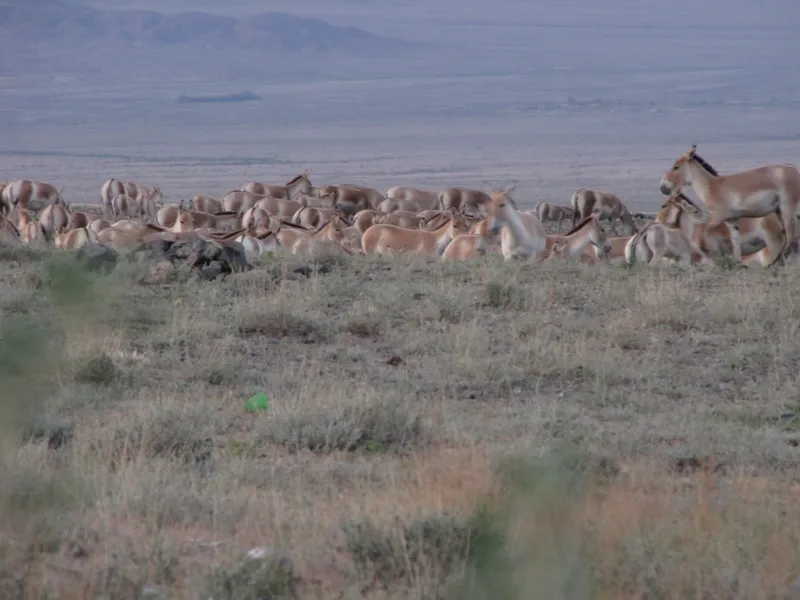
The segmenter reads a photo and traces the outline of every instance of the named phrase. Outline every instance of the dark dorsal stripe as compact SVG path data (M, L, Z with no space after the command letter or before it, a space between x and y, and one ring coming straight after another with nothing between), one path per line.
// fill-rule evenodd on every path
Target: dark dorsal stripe
M696 154L693 154L692 157L695 161L709 173L714 176L719 176L718 172L705 160L700 156Z

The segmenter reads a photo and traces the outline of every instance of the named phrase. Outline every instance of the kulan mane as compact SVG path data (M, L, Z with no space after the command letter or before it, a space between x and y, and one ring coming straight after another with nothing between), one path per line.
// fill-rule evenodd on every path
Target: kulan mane
M678 192L675 198L682 200L686 202L697 210L702 210L695 203L682 192ZM716 172L709 166L704 166L711 174L716 176Z
M568 233L564 234L565 237L571 235L579 230L584 227L587 223L593 219L594 212L584 219L577 225L571 230Z
M695 161L709 173L714 176L719 176L718 172L705 160L700 156L696 154L693 154L692 157Z
M284 187L287 187L299 181L300 180L305 178L305 173L301 173L293 178L293 179L286 183Z

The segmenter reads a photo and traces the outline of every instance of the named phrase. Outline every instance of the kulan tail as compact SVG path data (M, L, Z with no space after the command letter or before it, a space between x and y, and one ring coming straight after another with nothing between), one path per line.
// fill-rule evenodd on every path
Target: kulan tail
M570 206L573 212L573 220L572 224L573 228L581 221L581 212L578 201L579 195L583 190L585 188L581 188L574 193L571 198L570 202Z

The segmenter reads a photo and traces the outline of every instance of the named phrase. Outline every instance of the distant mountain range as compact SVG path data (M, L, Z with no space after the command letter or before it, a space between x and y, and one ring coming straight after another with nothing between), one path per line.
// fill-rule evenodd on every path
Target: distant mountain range
M147 66L158 69L166 64L152 64L153 57L162 57L168 65L179 62L193 69L202 68L204 62L224 60L253 68L253 56L270 57L273 66L279 58L303 63L306 67L318 61L388 58L398 57L413 49L415 44L399 39L380 36L355 27L340 27L320 19L299 17L284 13L267 12L244 18L214 15L203 12L187 12L171 15L150 11L128 10L105 10L75 5L59 0L0 0L0 38L5 49L0 55L0 74L13 75L24 69L42 69L62 73L71 66L103 71ZM261 64L268 71L269 64Z

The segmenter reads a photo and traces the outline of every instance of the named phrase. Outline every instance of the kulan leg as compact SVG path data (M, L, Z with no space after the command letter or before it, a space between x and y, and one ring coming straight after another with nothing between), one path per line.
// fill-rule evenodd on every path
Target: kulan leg
M797 232L796 206L792 206L792 204L786 195L781 196L778 213L784 228L785 236L783 251L784 258L793 252L795 248Z
M733 260L738 264L742 263L742 247L738 223L732 223L730 229L730 238L732 249Z
M771 262L766 267L771 267L776 264L780 263L783 264L789 250L792 246L791 239L794 239L790 235L785 218L785 214L780 207L776 210L776 214L782 226L783 242L779 250L774 254L770 254Z
M646 264L651 264L654 258L654 254L646 238L648 234L645 234L637 240L634 250L634 255L637 263Z
M613 215L607 220L609 221L610 229L611 232L613 237L618 237L618 235L616 227L616 219Z

